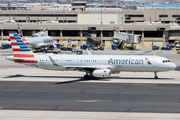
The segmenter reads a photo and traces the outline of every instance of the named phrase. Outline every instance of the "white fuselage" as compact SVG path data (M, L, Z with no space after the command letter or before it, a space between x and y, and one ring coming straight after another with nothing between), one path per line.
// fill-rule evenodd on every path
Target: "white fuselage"
M78 68L78 70L82 68L107 69L111 69L111 71L125 71L144 72L157 72L168 71L176 68L176 65L168 60L168 59L163 57L157 56L149 56L141 55L143 56L135 55L57 55L48 54L44 55L35 55L35 58L33 59L37 60L38 63L26 63L26 65L35 66L39 68L51 70L73 70L74 68ZM52 61L49 57L49 56L53 59L53 63ZM54 63L58 65L56 67L54 64Z
M33 48L41 48L48 45L52 45L53 44L53 40L52 37L48 36L44 36L42 37L38 37L26 38L27 42L26 40L25 43L30 43L26 45L28 45L28 47Z

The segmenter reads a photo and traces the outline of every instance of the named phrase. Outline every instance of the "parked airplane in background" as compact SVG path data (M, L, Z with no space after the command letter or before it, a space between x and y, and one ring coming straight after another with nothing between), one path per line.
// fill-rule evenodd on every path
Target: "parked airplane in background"
M86 72L86 75L84 75L84 79L89 79L90 76L99 77L108 77L112 74L116 74L121 72L119 71L140 72L154 72L155 77L153 78L158 79L157 72L160 72L172 70L176 68L176 65L166 58L158 56L138 55L90 55L92 54L86 55L60 55L48 54L42 55L34 54L26 45L22 39L18 36L16 32L12 31L9 31L9 35L11 40L12 49L14 54L15 55L6 57L7 59L15 62L24 64L29 66L33 66L39 68L51 70L73 71L75 70L82 71Z
M16 21L14 20L2 20L4 21L0 21L0 24L11 23L16 23Z
M28 38L22 38L23 36L22 37L22 32L21 32L19 24L17 22L18 28L18 34L22 39L28 46L28 47L33 48L37 49L35 50L48 48L52 50L53 49L57 48L57 47L53 42L53 38L49 36L36 37Z

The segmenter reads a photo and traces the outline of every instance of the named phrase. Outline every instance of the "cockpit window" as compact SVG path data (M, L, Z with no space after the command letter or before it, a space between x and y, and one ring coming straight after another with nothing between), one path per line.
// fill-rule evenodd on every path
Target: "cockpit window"
M168 63L172 61L169 60L163 60L163 63Z

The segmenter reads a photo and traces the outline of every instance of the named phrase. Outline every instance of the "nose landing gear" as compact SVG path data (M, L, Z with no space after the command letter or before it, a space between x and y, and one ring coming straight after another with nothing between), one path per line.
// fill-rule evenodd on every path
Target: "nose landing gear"
M154 72L154 79L158 79L157 72Z

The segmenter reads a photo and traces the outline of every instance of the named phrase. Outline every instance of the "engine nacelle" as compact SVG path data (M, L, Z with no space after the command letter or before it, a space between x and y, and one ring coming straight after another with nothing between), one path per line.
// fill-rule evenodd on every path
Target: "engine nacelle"
M94 77L110 77L111 73L110 69L100 69L98 70L94 70L92 74Z

